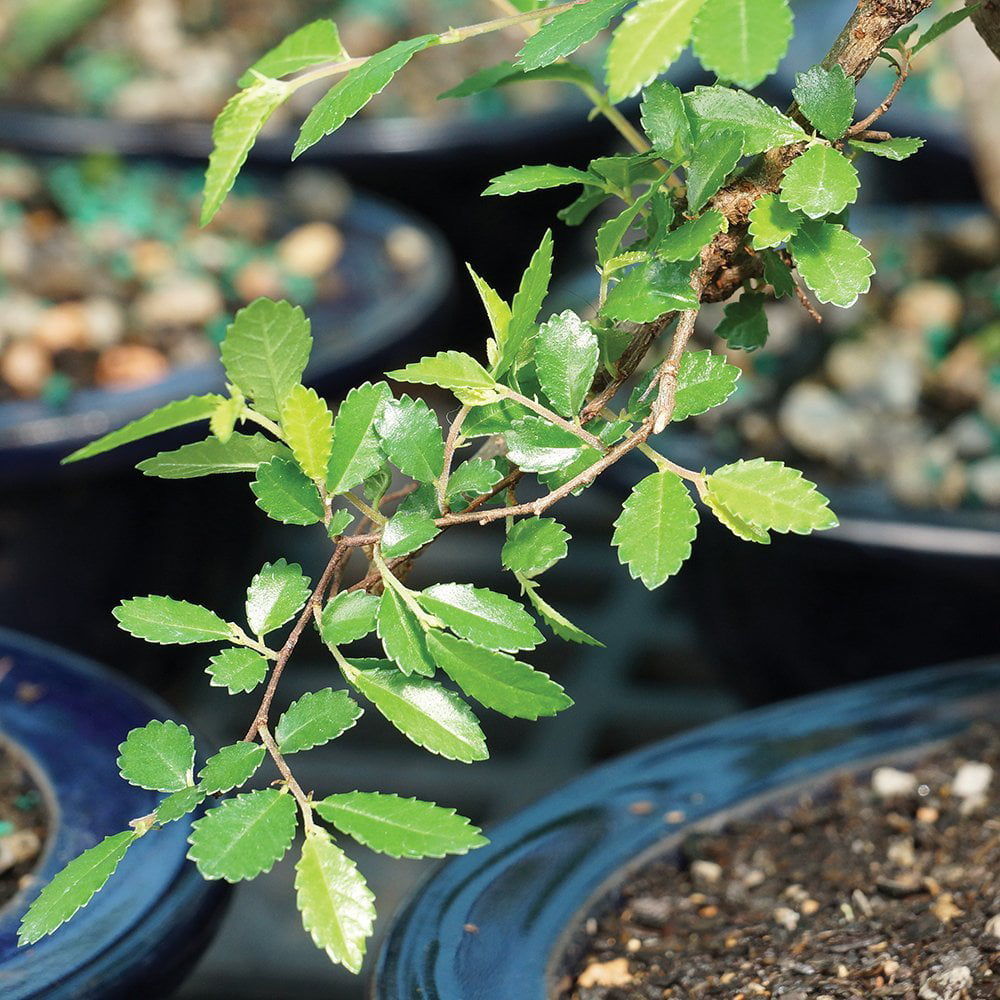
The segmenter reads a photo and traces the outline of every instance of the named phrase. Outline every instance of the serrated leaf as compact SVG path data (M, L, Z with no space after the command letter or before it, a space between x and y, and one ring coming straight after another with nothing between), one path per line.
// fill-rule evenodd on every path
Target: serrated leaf
M787 0L704 0L692 25L692 49L705 69L716 74L720 79L735 83L746 89L754 88L776 69L787 50L793 32L792 17Z
M945 14L924 31L912 47L911 56L914 56L927 45L963 21L980 7L982 3L975 3ZM995 12L991 15L995 17Z
M569 55L594 38L631 0L589 0L591 1L560 13L544 24L528 39L518 54L518 62L528 70L539 69Z
M315 810L322 818L370 849L397 858L443 857L449 854L464 854L489 842L468 819L447 808L413 798L404 798L393 794L355 791L329 796L315 803Z
M205 394L171 402L134 421L87 444L61 460L65 464L89 458L158 433L211 417L215 409L225 398L217 394Z
M763 263L763 279L772 287L775 298L780 298L794 295L796 287L794 278L790 269L781 256L771 250L765 250L761 255Z
M199 786L188 786L170 795L160 803L155 812L157 824L162 825L179 820L191 813L206 799L206 792Z
M728 230L728 223L722 213L712 209L705 212L698 218L684 223L676 229L664 236L656 246L656 254L664 260L671 262L696 260L718 233Z
M162 722L153 720L144 727L132 729L119 747L118 768L123 779L130 784L149 790L169 792L180 790L191 783L195 752L194 739L187 727L168 720Z
M374 896L355 865L332 841L329 834L315 827L306 837L296 869L295 887L298 907L302 914L303 925L317 947L325 951L330 959L356 974L362 967L367 941L372 932L375 917Z
M502 398L501 388L490 374L470 355L456 351L446 351L422 359L403 368L387 373L388 377L403 382L435 385L449 390L463 403L475 406L497 401Z
M569 482L590 467L602 457L603 453L594 448L583 445L574 459L553 473L540 473L539 478L549 489L557 489ZM597 421L590 423L590 428L606 447L615 443L627 433L630 427L628 420L620 420L615 422ZM575 488L572 495L578 495L595 481L592 480Z
M243 412L245 401L239 390L235 390L236 395L220 399L211 415L209 426L211 433L224 444L230 439L235 429L237 421Z
M780 197L791 209L801 211L812 219L818 219L830 214L837 213L856 200L860 182L856 170L851 162L839 152L827 146L818 145L810 148L792 162L786 170L781 182Z
M240 794L207 811L204 816L193 824L189 842L188 858L194 861L203 877L210 880L221 879L231 883L252 879L272 868L273 864L281 859L291 845L297 826L297 809L293 796L274 789L264 789Z
M225 650L211 658L206 671L211 677L211 686L226 687L230 694L249 692L259 685L267 675L268 661L260 654L246 647L233 647Z
M570 536L563 526L553 519L536 517L516 521L509 532L501 554L502 564L509 570L530 579L546 571L567 555Z
M389 520L384 527L381 540L382 554L388 559L396 558L417 550L435 537L440 531L433 517L421 511L398 510Z
M751 352L761 347L766 343L769 333L767 317L764 307L765 298L763 294L744 291L740 299L727 305L724 310L724 317L716 329L716 334L727 342L728 346Z
M655 185L637 199L619 215L603 223L598 230L595 242L599 264L607 270L610 261L618 256L622 241L657 190Z
M669 577L677 573L690 554L698 523L698 514L687 488L681 479L672 472L664 471L652 474L637 484L625 502L622 513L616 521L612 544L617 547L620 562L628 567L631 577L640 580L650 590L662 585Z
M699 299L691 287L691 275L694 267L692 261L670 262L654 259L637 265L625 274L621 281L612 288L606 300L602 314L610 319L640 323L651 322L665 313L697 308Z
M907 137L895 137L884 141L876 142L850 140L850 146L858 150L866 152L895 161L902 161L915 153L923 146L925 141L921 138Z
M538 592L536 583L523 579L522 584L524 592L536 610L555 635L565 640L603 648L604 644L594 638L576 626L544 600Z
M598 340L590 324L582 320L571 310L566 310L541 325L535 337L535 364L540 385L555 411L566 418L576 417L583 404L597 369L599 358Z
M815 530L824 530L837 526L837 519L828 506L829 502L802 473L779 462L759 458L748 461L742 460L718 469L706 479L707 492L732 515L758 528L783 533L807 534Z
M575 168L550 164L519 166L491 179L489 185L483 192L484 196L494 195L503 197L575 184L593 185L602 186L600 179L589 173Z
M852 122L856 105L855 80L846 74L839 62L829 70L820 64L796 76L796 85L793 94L807 120L823 135L830 140L838 140L844 135Z
M677 86L664 80L653 83L645 89L641 106L641 121L643 129L653 148L673 164L688 161L693 145L694 135L683 95Z
M327 603L322 612L320 631L324 642L331 646L341 645L360 639L369 634L375 629L378 599L372 595L360 590L355 592L344 591L337 594Z
M611 197L602 189L585 187L581 194L569 205L557 212L557 217L569 226L579 226L590 216L593 211Z
M688 352L683 356L678 372L674 411L672 417L673 422L681 421L691 416L698 415L724 402L735 390L741 369L728 363L724 357L714 354L709 350ZM646 401L651 401L652 394Z
M554 715L573 704L562 688L546 674L502 652L496 652L442 632L432 631L428 636L428 646L436 662L467 695L486 707L509 717L533 720Z
M213 146L206 173L200 221L203 227L211 221L223 203L261 130L275 110L283 104L293 92L294 88L289 82L263 78L256 81L230 98L214 122L212 133Z
M562 82L580 85L594 85L594 77L586 68L567 62L554 64L535 70L527 71L509 61L504 61L473 74L460 84L438 95L437 100L467 97L498 87L520 82L537 81L549 81Z
M250 487L256 498L256 505L272 518L285 524L308 525L322 521L324 514L323 501L316 486L295 462L279 458L259 466Z
M521 355L533 337L539 312L547 294L552 273L553 253L553 242L551 230L546 230L521 279L518 291L512 300L512 315L507 338L494 368L497 378L516 365Z
M763 544L769 544L771 540L767 531L735 515L725 507L713 493L706 493L703 498L706 505L716 517L718 521L743 540Z
M417 676L405 676L392 664L385 660L351 661L347 679L357 690L372 702L380 713L398 730L416 745L448 759L470 762L489 758L485 740L476 717L460 697L431 680Z
M444 463L444 443L441 427L435 414L424 401L404 395L400 399L388 401L376 421L376 431L382 443L383 450L391 462L405 474L421 482L434 482L441 476Z
M423 627L414 614L392 587L386 586L378 604L377 629L386 654L406 676L414 673L427 677L433 677L436 668L434 661L428 651Z
M328 536L332 539L342 535L355 519L351 512L345 509L341 509L333 512L329 523L327 529Z
M808 222L801 227L789 244L799 274L821 302L830 303L845 308L851 305L870 288L870 278L875 272L870 255L859 239L839 225L823 222Z
M501 351L507 337L511 316L511 308L503 298L483 279L475 271L467 262L466 267L475 285L488 316L497 350Z
M333 425L333 444L327 474L327 490L334 495L346 492L365 480L382 466L383 460L375 425L383 407L392 397L391 388L384 382L372 383L367 382L350 391L338 410Z
M129 830L107 837L100 843L79 855L54 876L32 903L20 924L18 932L18 946L31 945L54 931L88 903L114 873L129 847L137 838L136 832Z
M249 86L255 78L254 73L273 78L282 77L322 63L339 61L346 58L335 22L325 19L319 19L303 26L286 37L276 46L260 57L237 82L240 87Z
M687 169L687 190L688 208L690 212L698 212L721 187L740 160L744 152L743 132L735 130L719 130L699 139L693 150Z
M237 743L223 747L207 761L198 776L201 791L205 794L214 794L223 793L242 786L251 778L263 761L266 751L262 744L241 741Z
M752 238L752 247L758 250L775 247L789 239L798 229L804 221L803 216L794 211L780 199L776 193L770 193L757 199L749 215L749 232Z
M139 463L136 468L148 476L174 480L194 478L215 474L255 473L259 466L276 458L291 459L291 453L284 445L261 434L247 435L236 432L224 443L213 436L201 441L185 445L173 451L160 453Z
M259 298L237 312L219 349L228 379L249 398L260 413L274 420L280 419L282 405L293 388L301 381L312 346L310 323L301 308L288 302Z
M199 605L163 596L151 595L124 600L112 612L123 630L138 638L157 644L186 644L204 642L231 641L234 637L233 627L213 612Z
M706 87L699 86L686 96L688 106L698 123L699 141L719 130L739 130L743 136L743 155L752 155L776 147L807 140L809 136L798 124L773 107L743 91L719 86Z
M450 476L447 488L448 499L453 500L465 494L478 496L486 493L503 479L503 474L498 468L495 460L469 459L458 466Z
M460 637L487 648L511 652L532 649L544 639L536 628L532 617L522 605L501 594L469 584L442 583L434 585L415 595L421 606L439 619Z
M402 40L371 56L360 66L349 72L316 103L303 123L292 154L293 161L306 150L337 129L366 106L371 99L385 88L399 70L409 62L413 55L438 41L439 35L427 34L412 39Z
M246 612L249 627L256 636L261 637L286 623L303 608L311 593L310 580L303 575L299 565L281 558L272 563L266 563L253 579L247 591Z
M298 464L310 479L321 484L325 482L333 441L332 423L333 418L326 404L312 388L308 389L300 384L293 387L286 397L281 409L281 425L286 439Z
M325 744L339 737L354 725L363 712L359 705L345 691L326 688L319 691L306 693L291 705L281 716L275 730L275 739L282 754L286 755L311 749Z
M626 15L614 33L607 55L607 74L610 101L617 103L633 95L669 68L685 47L689 39L693 20L703 0L640 0Z
M538 417L530 416L515 419L505 434L509 460L519 467L522 471L543 473L554 472L566 466L580 456L583 446L578 437Z

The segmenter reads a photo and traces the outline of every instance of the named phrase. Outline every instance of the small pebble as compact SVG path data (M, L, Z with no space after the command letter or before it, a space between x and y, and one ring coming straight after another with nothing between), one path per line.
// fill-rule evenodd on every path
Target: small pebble
M963 307L962 297L953 285L938 281L916 281L901 291L896 298L892 314L893 323L909 331L922 332L938 327L955 327L961 318Z
M0 838L0 873L6 872L17 865L30 860L37 856L41 849L41 840L33 830L19 830Z
M794 931L797 927L800 918L800 914L794 910L788 907L777 907L773 912L773 917L776 923L790 931Z
M984 927L984 934L1000 939L1000 913L998 913L988 919Z
M0 359L0 377L20 396L30 398L39 395L53 370L51 356L44 346L33 340L22 339L11 344Z
M960 1000L964 991L973 985L971 970L966 966L956 966L954 968L931 975L921 985L919 995L920 1000Z
M989 788L992 782L994 773L991 765L981 762L965 762L959 768L951 785L952 794L961 798L977 797L983 795Z
M691 863L690 869L691 874L694 879L711 885L719 882L723 874L723 870L722 866L714 862L707 860L696 860Z
M940 817L940 813L938 809L932 806L922 806L917 809L915 814L916 818L919 822L930 824L936 823Z
M418 228L402 224L390 231L385 242L386 254L394 267L402 272L414 271L425 265L430 256L431 248L427 236Z
M918 780L913 774L891 767L877 767L872 774L872 789L880 797L885 799L901 797L912 795L916 791Z
M605 962L595 962L587 966L577 979L577 985L583 988L598 986L611 987L619 987L628 986L634 981L629 969L628 960L622 957Z
M342 256L344 248L344 237L338 229L326 222L315 222L302 225L293 230L277 244L277 255L282 265L293 274L316 278L333 268Z
M34 338L53 354L59 351L69 349L82 349L89 346L88 327L85 306L79 302L66 302L48 308L41 316L33 332Z
M165 377L169 370L169 363L165 356L154 348L139 344L122 344L105 349L98 358L95 374L95 383L106 388L113 388L150 383Z
M993 456L968 465L969 490L984 503L991 506L1000 505L1000 456Z
M138 297L134 303L133 310L137 323L144 329L151 330L162 328L203 325L225 309L225 302L217 285L211 279L185 275L177 275Z

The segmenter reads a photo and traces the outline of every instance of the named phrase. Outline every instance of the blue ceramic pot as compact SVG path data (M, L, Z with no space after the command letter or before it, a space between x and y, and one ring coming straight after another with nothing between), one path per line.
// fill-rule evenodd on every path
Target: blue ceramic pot
M0 910L0 994L5 1000L152 997L167 995L187 972L212 936L229 895L226 883L206 882L185 858L191 822L181 820L151 833L134 844L106 887L65 926L30 947L16 947L18 922L39 889L74 857L107 836L128 828L129 820L150 813L163 796L125 784L117 774L117 747L130 729L172 714L162 703L91 662L16 633L0 630L0 660L10 666L0 682L0 737L20 752L44 794L50 834L32 883ZM36 700L20 701L18 687L33 684Z
M764 797L779 798L806 782L822 781L834 770L851 769L955 735L979 717L996 719L1000 708L1000 664L995 660L955 665L868 683L752 712L690 732L599 767L488 832L491 845L443 865L397 918L379 954L370 993L373 1000L514 1000L547 1000L564 971L581 953L580 927L636 868L673 852L692 825ZM684 824L671 826L664 815L677 809L686 813Z

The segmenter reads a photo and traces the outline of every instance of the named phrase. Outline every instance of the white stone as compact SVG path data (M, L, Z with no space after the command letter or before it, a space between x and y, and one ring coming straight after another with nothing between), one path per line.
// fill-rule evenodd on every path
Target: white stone
M918 781L915 775L892 767L879 767L872 773L872 787L874 792L882 798L891 798L911 795L915 792L918 785Z
M718 883L723 874L723 870L722 866L714 862L706 860L697 860L692 862L690 869L692 877L697 880L707 883L712 884Z
M958 797L963 799L979 797L985 793L992 783L994 773L991 765L981 762L965 762L959 768L951 785L952 793Z
M921 986L919 993L920 1000L959 1000L963 992L974 984L971 972L968 966L957 966L948 970L930 976Z

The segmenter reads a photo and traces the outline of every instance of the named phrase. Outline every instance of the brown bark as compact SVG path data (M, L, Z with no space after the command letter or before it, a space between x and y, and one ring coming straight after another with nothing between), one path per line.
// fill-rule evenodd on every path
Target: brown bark
M982 0L978 9L973 13L971 18L979 34L997 58L1000 59L1000 0ZM966 6L970 6L975 0L966 0Z

